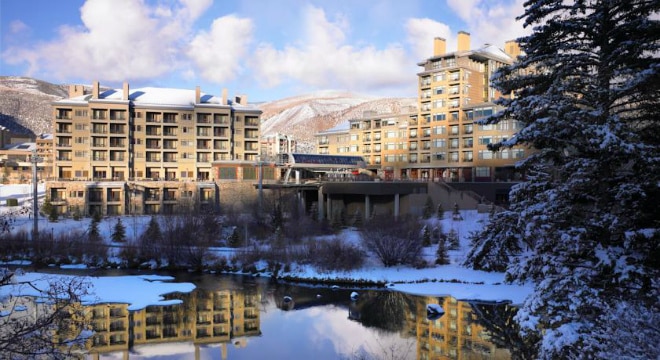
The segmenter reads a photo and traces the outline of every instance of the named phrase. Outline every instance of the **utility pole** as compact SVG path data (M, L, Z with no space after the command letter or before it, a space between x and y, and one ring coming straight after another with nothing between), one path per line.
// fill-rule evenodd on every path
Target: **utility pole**
M37 156L36 148L32 150L32 154L30 160L32 164L33 198L33 223L32 240L36 241L38 237L38 187L37 168L37 164L43 160L40 156Z
M257 156L259 168L258 185L258 203L260 213L262 208L263 202L263 163L261 160L260 156Z

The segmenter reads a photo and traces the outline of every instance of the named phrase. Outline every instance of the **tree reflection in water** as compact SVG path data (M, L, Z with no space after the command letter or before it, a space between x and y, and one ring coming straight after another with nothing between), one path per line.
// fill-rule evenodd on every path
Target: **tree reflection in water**
M538 344L538 339L522 338L519 326L514 319L518 309L506 302L502 303L493 303L469 302L476 317L471 318L470 322L475 323L483 327L490 335L490 341L498 347L508 349L511 354L511 358L515 360L520 360L535 359L537 350L533 344Z
M374 327L393 332L398 332L404 330L406 319L408 315L413 311L415 303L413 298L409 295L400 292L384 291L369 292L362 295L356 303L352 304L349 314L349 317L360 322L365 326L370 327Z

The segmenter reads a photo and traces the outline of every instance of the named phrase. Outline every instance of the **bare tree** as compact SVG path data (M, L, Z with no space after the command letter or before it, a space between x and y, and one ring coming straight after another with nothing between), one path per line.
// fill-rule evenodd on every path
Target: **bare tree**
M363 243L367 249L373 252L386 267L402 264L415 264L419 259L423 245L423 241L420 232L420 224L416 219L410 218L403 218L396 221L390 216L377 216L367 223L362 234Z
M57 277L21 282L16 273L5 269L0 269L0 311L3 315L0 319L0 352L2 359L66 359L72 357L72 352L79 349L91 333L85 330L87 323L80 301L82 297L89 295L90 284L82 277ZM23 288L29 288L31 296L16 296Z

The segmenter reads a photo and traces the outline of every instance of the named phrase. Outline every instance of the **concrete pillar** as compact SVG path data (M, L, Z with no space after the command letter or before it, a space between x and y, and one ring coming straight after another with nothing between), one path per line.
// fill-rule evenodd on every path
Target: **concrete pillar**
M371 217L370 212L370 197L369 195L365 195L365 202L364 221L366 222Z
M395 194L394 203L394 215L395 219L398 219L399 215L400 201L400 197L399 193L397 193Z
M326 216L328 220L332 220L332 210L331 201L332 203L331 195L329 194L327 194L326 201L327 208L326 209Z
M322 191L322 187L321 185L318 189L318 201L317 205L318 217L319 220L323 220L325 215L324 214L324 205L325 207L324 200L324 196Z

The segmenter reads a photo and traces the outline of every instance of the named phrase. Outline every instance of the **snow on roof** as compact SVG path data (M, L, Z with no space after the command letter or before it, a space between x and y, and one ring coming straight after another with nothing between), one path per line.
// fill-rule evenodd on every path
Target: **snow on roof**
M501 49L494 45L488 44L486 44L482 47L474 52L488 54L504 60L509 61L509 62L513 60L511 56L510 56Z
M350 122L348 121L344 121L331 128L321 132L319 133L325 133L340 132L349 130L350 124Z
M4 150L20 150L24 151L29 152L36 149L36 143L32 142L27 142L23 143L9 144L5 146Z
M222 98L214 95L203 93L200 94L200 102L196 104L196 90L192 89L160 88L152 87L129 89L129 100L135 105L151 105L162 106L185 107L192 107L196 105L207 105L222 106ZM123 89L110 89L100 92L99 97L96 101L123 101ZM57 101L59 102L87 102L93 99L91 93L79 96ZM236 108L256 108L253 106L240 104L227 98L227 104L223 106L230 106Z

